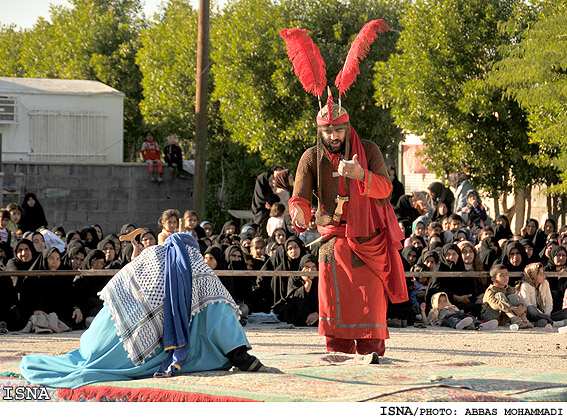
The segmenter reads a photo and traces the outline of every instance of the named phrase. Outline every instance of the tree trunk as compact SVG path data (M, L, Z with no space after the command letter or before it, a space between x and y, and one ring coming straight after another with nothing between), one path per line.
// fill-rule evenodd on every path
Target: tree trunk
M495 221L497 217L500 216L500 211L498 195L496 191L495 191L493 192L492 193L492 198L494 202L494 219Z
M520 234L520 231L524 223L526 206L526 201L527 189L517 189L514 194L514 198L515 202L514 203L515 221L514 225L515 225L513 230L515 234Z

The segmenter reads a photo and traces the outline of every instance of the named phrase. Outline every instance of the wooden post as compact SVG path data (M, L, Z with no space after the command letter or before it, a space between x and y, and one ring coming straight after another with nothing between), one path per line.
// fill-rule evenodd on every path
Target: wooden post
M207 93L209 57L209 13L210 7L209 0L200 0L199 5L197 58L196 81L195 135L195 170L193 194L195 209L198 213L201 219L206 219L205 206L207 194L206 191L206 171L207 149Z

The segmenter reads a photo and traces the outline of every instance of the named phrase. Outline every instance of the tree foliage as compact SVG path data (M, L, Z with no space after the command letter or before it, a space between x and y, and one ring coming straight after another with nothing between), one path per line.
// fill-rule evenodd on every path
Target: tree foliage
M491 81L497 86L503 89L507 97L516 100L527 113L530 129L530 141L538 146L540 152L530 159L545 171L547 183L551 186L548 191L552 193L567 192L567 9L564 1L542 3L536 18L524 30L519 33L520 41L505 48L508 56L496 64L496 69L491 75Z
M498 30L499 23L509 21L514 15L517 0L416 0L408 8L401 22L404 28L398 43L399 52L386 63L378 63L375 84L377 92L376 97L379 104L391 107L396 122L401 128L421 136L426 147L424 154L428 167L440 176L456 171L464 171L469 174L476 186L492 193L505 193L519 187L527 187L542 176L524 156L537 154L537 146L528 143L526 116L514 100L503 98L500 90L487 82L487 77L494 63L500 60L499 47L511 41Z
M278 2L261 0L242 0L230 2L216 17L211 41L213 45L211 55L214 62L212 69L215 79L214 99L220 101L222 121L234 140L261 154L268 164L279 163L294 168L305 148L315 144L315 118L318 108L317 99L305 92L294 74L286 53L285 44L278 33L283 27L298 27L310 30L314 42L318 46L327 65L328 85L332 86L347 54L350 43L364 24L371 19L382 18L393 28L397 28L401 1L384 2L380 1L283 0ZM397 36L393 31L380 36L372 46L368 57L361 65L357 82L343 99L343 105L349 112L351 120L361 137L374 140L385 150L391 149L401 139L401 134L393 124L388 111L377 107L372 103L372 67L374 62L385 59L394 49Z
M71 7L51 6L51 23L41 17L32 28L19 31L12 27L3 27L0 32L0 39L10 41L0 43L0 57L7 58L0 65L0 75L9 76L98 80L125 93L124 114L125 152L129 149L129 145L139 136L142 120L138 105L141 98L141 74L135 62L138 33L143 24L140 14L141 9L140 0L70 0Z

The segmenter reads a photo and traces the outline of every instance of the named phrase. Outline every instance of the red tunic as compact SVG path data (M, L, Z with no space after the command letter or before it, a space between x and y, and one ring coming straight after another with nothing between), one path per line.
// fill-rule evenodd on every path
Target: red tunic
M331 263L319 262L319 333L328 336L347 339L363 339L367 338L384 339L390 338L386 324L387 300L384 281L393 266L404 271L399 255L390 244L385 230L363 243L345 237L346 224L319 226L318 230L325 239L336 236ZM360 187L351 188L350 193L359 193L364 196L380 199L387 198L393 189L388 179L366 170L364 182L358 182ZM309 213L309 201L296 195L289 201L297 203L305 213ZM348 202L343 205L342 221L346 221L348 214ZM339 181L339 194L345 196L346 190L343 181ZM353 252L362 260L357 267L353 267Z

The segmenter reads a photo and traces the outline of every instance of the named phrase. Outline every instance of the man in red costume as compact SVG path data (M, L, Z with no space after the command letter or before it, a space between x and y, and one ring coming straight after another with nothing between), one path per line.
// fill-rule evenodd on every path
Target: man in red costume
M389 199L392 188L381 152L375 143L359 139L357 132L351 125L346 110L333 102L329 94L326 106L322 108L317 116L317 145L306 150L299 163L293 195L289 202L290 215L297 230L303 232L309 222L311 210L311 199L313 192L318 198L316 222L323 241L319 253L319 333L326 336L327 351L336 352L385 355L385 341L389 336L386 321L388 297L393 304L408 300L402 261L398 252L404 237L400 229Z

